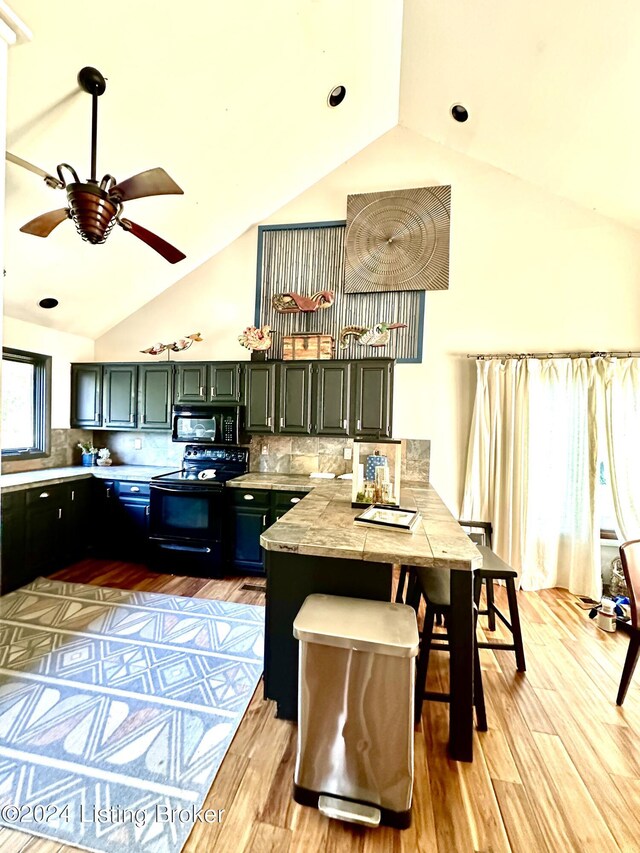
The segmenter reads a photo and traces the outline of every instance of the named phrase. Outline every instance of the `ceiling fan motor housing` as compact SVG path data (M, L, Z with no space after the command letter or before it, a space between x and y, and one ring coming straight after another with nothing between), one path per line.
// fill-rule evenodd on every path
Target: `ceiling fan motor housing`
M115 224L118 208L110 199L106 191L91 183L71 183L67 185L67 194L71 215L78 231L83 239L93 244L103 243L109 235Z

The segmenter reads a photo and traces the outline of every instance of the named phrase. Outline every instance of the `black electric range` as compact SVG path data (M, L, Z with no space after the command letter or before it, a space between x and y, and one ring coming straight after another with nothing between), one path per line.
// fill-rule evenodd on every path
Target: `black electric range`
M209 577L220 576L224 565L225 550L224 545L225 513L224 491L226 482L247 472L249 465L249 452L247 448L235 446L218 447L190 444L185 446L182 469L152 478L150 485L150 539L152 567L158 570Z

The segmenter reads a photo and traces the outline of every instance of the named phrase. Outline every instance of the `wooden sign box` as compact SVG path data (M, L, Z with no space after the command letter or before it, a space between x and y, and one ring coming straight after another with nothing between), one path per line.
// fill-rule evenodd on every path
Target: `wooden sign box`
M301 360L330 359L334 358L334 340L332 336L319 334L297 334L295 335L283 336L282 340L283 352L282 356L284 360Z

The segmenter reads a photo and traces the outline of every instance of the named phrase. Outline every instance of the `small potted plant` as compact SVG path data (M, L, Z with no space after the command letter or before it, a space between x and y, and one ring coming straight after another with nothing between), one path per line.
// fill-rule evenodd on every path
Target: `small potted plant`
M102 448L98 450L97 466L108 466L112 464L112 460L110 457L110 450L107 448Z
M95 465L97 450L93 445L91 441L79 442L77 446L81 449L82 455L82 465L87 467Z

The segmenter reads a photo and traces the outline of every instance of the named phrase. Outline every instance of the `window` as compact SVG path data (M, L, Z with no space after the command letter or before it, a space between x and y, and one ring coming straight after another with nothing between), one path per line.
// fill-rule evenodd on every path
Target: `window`
M50 437L50 413L51 357L44 355L4 348L2 366L2 421L1 442L3 458L36 458L49 455Z

